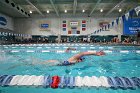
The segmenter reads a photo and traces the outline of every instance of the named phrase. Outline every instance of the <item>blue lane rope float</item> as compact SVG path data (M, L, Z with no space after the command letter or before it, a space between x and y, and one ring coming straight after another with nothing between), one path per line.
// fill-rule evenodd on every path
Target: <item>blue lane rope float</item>
M114 78L112 77L107 77L109 85L112 87L110 88L115 88L116 89L117 88L117 84Z
M116 83L117 81L117 86L124 89L127 89L127 87L126 83L122 77L115 77Z
M65 81L67 87L70 81L70 78L68 77L66 77Z
M66 77L65 76L61 76L60 79L59 87L62 88L66 87Z
M1 76L0 77L0 84L2 87L2 84L4 80L8 75L3 75Z
M69 84L67 84L67 87L72 88L74 88L75 84L75 78L72 76L68 78L70 78Z
M3 81L1 86L8 86L12 79L14 75L7 75L9 76L5 77Z
M134 77L132 77L132 79L135 85L139 87L140 87L140 78Z
M136 89L136 87L134 83L131 78L125 77L123 77L123 78L127 85L127 88L134 89Z
M44 76L44 81L43 86L45 87L49 87L52 81L51 82L51 77L49 76Z
M75 77L71 76L60 76L60 78L55 78L56 80L54 81L61 81L59 82L60 83L56 82L53 83L58 83L58 87L59 88L66 88L83 87L101 87L117 89L121 88L122 89L135 89L140 87L140 78L138 77L108 77L102 76L98 77L94 76L91 77L87 76L82 77L78 76ZM53 81L52 82L52 77L50 75L46 76L41 76L43 75L39 76L31 75L32 76L28 75L0 75L0 86L4 87L9 86L40 86L45 87L43 88L51 87L51 85ZM57 76L52 76L55 77ZM57 77L59 77L58 75Z

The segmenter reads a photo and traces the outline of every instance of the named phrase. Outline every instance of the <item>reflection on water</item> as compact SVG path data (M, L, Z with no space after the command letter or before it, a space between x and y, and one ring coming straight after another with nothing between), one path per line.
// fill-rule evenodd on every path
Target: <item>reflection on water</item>
M70 69L66 69L65 72L67 74L68 74L72 71Z
M71 69L74 70L78 70L78 71L90 69L89 68L93 66L82 66L84 67L76 68Z
M6 56L6 53L1 51L0 49L0 63L6 62L7 60L11 58L10 56Z

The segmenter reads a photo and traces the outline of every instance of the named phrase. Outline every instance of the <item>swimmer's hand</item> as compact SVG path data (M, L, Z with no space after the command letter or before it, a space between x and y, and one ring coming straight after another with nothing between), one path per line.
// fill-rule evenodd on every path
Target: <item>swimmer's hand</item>
M105 52L101 51L95 53L97 54L95 55L100 56L105 55Z

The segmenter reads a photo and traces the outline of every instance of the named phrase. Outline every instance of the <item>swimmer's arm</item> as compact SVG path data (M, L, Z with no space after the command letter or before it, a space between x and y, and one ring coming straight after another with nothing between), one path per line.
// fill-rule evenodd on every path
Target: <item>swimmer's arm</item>
M94 55L99 56L104 55L106 54L102 51L98 51L100 52L84 52L81 54L82 56L89 55Z
M59 61L57 60L47 60L43 62L38 63L44 65L42 64L46 65L44 64L51 65L55 65L59 63Z
M83 52L78 54L77 54L69 59L73 59L76 60L83 56L90 55L96 55L96 52Z

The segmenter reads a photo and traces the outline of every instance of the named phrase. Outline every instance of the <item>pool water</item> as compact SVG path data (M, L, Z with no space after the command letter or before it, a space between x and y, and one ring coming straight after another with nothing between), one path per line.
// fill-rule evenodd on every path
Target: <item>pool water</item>
M80 46L74 45L70 47L76 47L76 51L66 53L66 52L63 51L70 46L64 45L55 46L51 45L47 45L49 46L15 46L1 46L0 49L2 51L7 51L5 52L1 52L0 59L0 74L15 75L48 75L55 76L53 75L64 76L82 76L80 77L89 76L98 76L96 77L103 76L111 76L116 77L114 76L134 77L139 77L140 75L140 53L137 53L133 51L140 50L140 46L127 46L129 47L123 46L111 46L87 45L78 45ZM56 89L46 88L38 87L40 88L30 87L0 87L0 93L29 93L36 93L40 92L42 93L46 92L53 93L51 92L59 93L63 93L67 90L67 93L82 93L80 92L89 93L93 93L91 92L100 93L128 93L132 92L135 93L139 93L140 89L133 90L127 89L128 90L117 89L117 90L101 88L86 88L86 87L70 89L67 88L63 89ZM61 61L61 62L80 52L86 51L88 50L95 50L99 51L100 50L105 50L103 51L110 50L115 52L108 53L107 52L105 56L93 56L95 55L85 56L85 61L69 66L53 66L41 64L47 60L54 59ZM127 53L123 53L117 52L121 50L127 50L132 52ZM32 50L36 52L24 52L28 50ZM47 50L50 52L39 52L42 50ZM20 51L18 52L8 52L13 50L16 51ZM37 63L33 65L30 64L33 63Z

